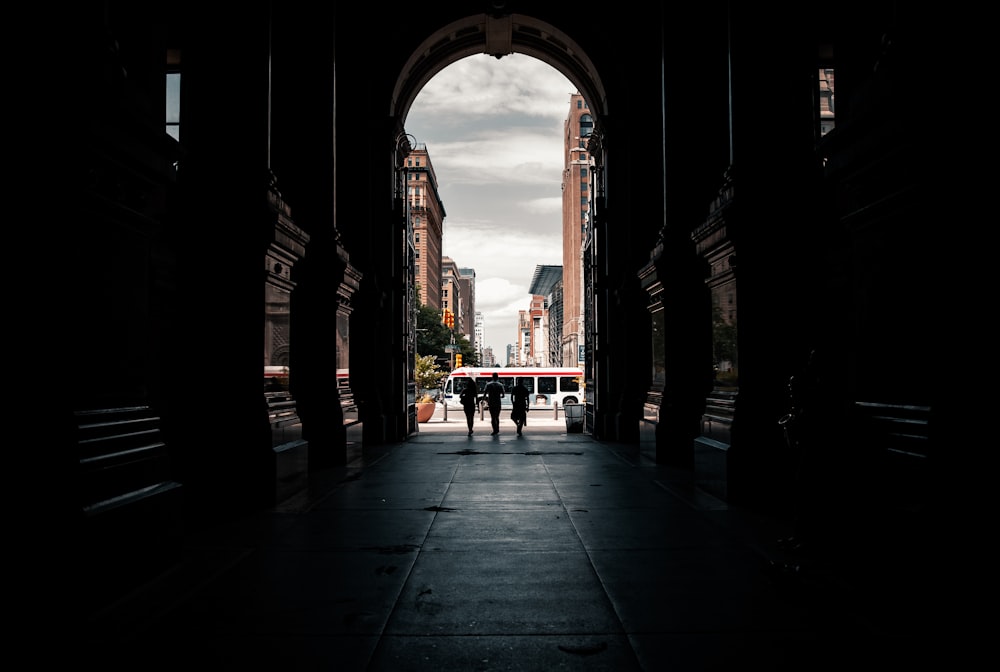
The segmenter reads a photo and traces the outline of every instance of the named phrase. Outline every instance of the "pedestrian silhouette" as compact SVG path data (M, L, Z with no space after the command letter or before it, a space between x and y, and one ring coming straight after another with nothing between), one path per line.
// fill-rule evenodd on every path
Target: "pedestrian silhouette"
M478 403L478 386L474 378L470 378L463 389L460 394L460 400L466 417L468 428L468 435L473 435L474 417Z
M520 378L511 392L512 407L511 418L517 427L517 434L521 436L523 426L526 425L526 417L528 408L530 391L524 385L522 380Z
M490 381L485 387L483 398L487 400L491 417L492 431L491 435L495 435L499 434L499 419L501 408L501 400L505 395L505 390L503 384L499 382L498 374L494 372Z
M864 537L869 536L863 511L868 488L864 478L855 473L867 471L864 461L844 434L848 416L840 379L844 367L831 350L817 348L810 351L805 367L788 380L789 412L780 419L794 469L792 535L778 540L780 548L794 557L793 561L784 565L800 572L802 561L815 565L819 562L835 563Z

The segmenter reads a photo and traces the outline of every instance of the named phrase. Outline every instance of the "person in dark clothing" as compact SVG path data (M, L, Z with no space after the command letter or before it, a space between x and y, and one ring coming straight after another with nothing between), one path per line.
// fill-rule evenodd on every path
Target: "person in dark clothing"
M797 559L808 558L814 565L817 561L832 562L847 549L852 548L863 537L864 505L869 488L854 472L863 472L864 458L853 451L853 442L844 434L849 416L840 379L841 372L847 367L828 349L810 351L805 367L788 380L789 413L780 419L794 469L792 497L792 534L778 540L779 547Z
M478 387L476 381L472 378L470 378L460 394L460 398L466 418L468 427L468 435L473 435L474 419L478 404Z
M522 380L518 379L517 383L511 392L512 408L511 418L517 427L517 434L521 436L523 426L526 425L526 417L530 392L524 385Z
M493 430L491 435L495 435L499 434L499 417L501 409L501 400L505 395L505 390L503 384L499 381L498 374L494 372L491 380L485 387L484 394L482 398L488 401L492 427Z

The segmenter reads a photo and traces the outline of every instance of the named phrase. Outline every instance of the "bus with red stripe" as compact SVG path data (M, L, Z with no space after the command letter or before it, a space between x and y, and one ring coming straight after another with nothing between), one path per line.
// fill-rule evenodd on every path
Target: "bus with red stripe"
M555 403L562 407L568 404L582 403L584 399L584 375L581 367L457 367L445 379L442 391L443 401L449 409L461 409L460 394L470 379L475 379L481 397L486 385L492 378L492 373L497 372L499 381L504 385L506 394L502 401L502 407L510 407L510 392L518 381L523 382L529 393L529 409L551 409Z

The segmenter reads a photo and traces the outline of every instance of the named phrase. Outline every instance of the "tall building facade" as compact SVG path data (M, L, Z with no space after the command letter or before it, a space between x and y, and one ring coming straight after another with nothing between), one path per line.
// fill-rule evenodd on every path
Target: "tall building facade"
M532 315L534 320L536 313L541 323L533 330L533 345L534 361L536 365L560 365L562 361L563 305L563 291L562 287L563 267L556 265L537 265L528 291L532 296ZM541 297L541 308L536 308Z
M415 256L414 271L419 303L441 311L442 251L443 225L446 213L439 195L436 176L425 144L419 143L407 158L406 177L409 214L413 229Z
M532 295L530 314L530 346L528 366L547 366L551 364L548 360L548 347L547 310L546 297L541 295Z
M547 347L549 363L555 366L563 363L562 350L562 330L564 322L563 307L564 309L563 286L561 277L549 293L547 298L548 304L547 318L548 332Z
M508 362L508 366L530 366L531 344L531 324L530 311L522 309L518 311L518 316L517 337L513 360Z
M479 311L474 312L475 322L474 331L475 337L474 346L481 366L487 366L483 344L484 342L484 315Z
M479 341L476 328L476 298L475 294L476 280L476 274L475 269L461 266L458 270L458 280L461 285L461 305L456 323L460 333L464 334L477 353L479 350Z
M824 136L835 127L835 114L834 93L835 87L834 68L820 68L818 73L819 93L820 135Z
M518 343L506 344L506 362L505 366L516 366L518 357Z
M451 311L455 315L454 329L456 333L464 333L461 328L462 320L461 311L463 306L462 297L462 285L458 266L453 259L443 255L441 263L441 278L439 295L440 307L442 311Z
M498 366L497 358L495 356L492 347L486 345L481 352L481 367L491 367Z
M582 355L584 339L584 307L582 252L583 242L590 224L590 208L593 162L587 147L588 140L593 131L594 121L586 100L579 93L571 94L568 115L564 123L565 164L562 183L563 279L563 308L561 344L561 364L567 366L583 365Z

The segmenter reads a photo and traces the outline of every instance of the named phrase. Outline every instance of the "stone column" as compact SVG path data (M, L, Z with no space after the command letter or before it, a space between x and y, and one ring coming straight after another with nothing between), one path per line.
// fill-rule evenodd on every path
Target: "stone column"
M336 332L337 367L336 372L336 396L338 404L335 409L340 421L334 428L337 438L335 446L343 446L343 464L347 464L360 457L362 452L363 424L351 385L350 370L351 315L354 309L352 301L360 286L361 274L351 263L348 253L337 238L338 273L340 280L337 291Z
M724 182L711 206L707 220L691 234L697 251L706 262L708 269L707 285L710 292L712 306L713 386L705 401L705 409L702 416L701 433L694 441L694 477L697 485L725 500L728 492L728 454L731 444L731 430L739 388L738 382L739 362L737 349L736 290L736 248L728 229L733 211L733 188L731 171L727 171Z
M268 191L267 201L270 218L269 242L265 254L265 303L264 364L265 382L264 395L271 435L271 448L273 452L274 502L280 502L307 486L309 463L308 442L302 436L302 423L289 388L293 374L288 357L292 342L290 329L291 295L296 285L291 276L293 267L303 256L310 237L292 222L290 209L272 184Z

